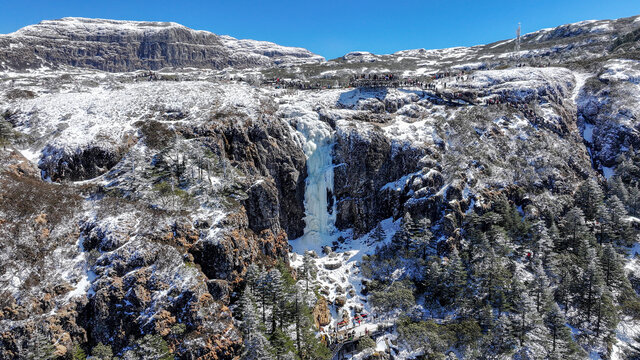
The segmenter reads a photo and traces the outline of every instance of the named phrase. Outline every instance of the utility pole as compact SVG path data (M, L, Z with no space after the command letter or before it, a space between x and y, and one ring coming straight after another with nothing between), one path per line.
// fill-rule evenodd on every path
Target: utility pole
M519 21L516 33L515 52L519 52L520 51L521 37L521 24Z

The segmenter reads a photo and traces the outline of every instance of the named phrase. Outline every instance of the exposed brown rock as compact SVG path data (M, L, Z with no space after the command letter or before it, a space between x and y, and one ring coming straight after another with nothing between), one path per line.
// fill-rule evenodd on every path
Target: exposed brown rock
M320 297L317 301L313 309L312 314L316 328L321 328L319 327L325 326L329 324L331 320L331 314L330 310L328 306L329 305L327 301L324 297Z

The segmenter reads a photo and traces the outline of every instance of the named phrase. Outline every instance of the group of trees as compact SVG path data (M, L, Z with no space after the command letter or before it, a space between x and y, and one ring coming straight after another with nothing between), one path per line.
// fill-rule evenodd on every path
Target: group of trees
M13 129L10 123L5 120L1 119L0 120L0 146L4 149L6 149L6 147L9 143L11 138L13 135Z
M244 350L242 355L244 359L325 359L329 356L328 349L316 337L312 315L312 306L315 302L316 296L313 291L307 291L308 283L304 284L295 281L286 267L282 264L267 271L253 264L248 267L246 278L246 285L239 303L241 319L240 327L244 336ZM308 263L304 271L307 277L311 276L313 270Z
M363 272L373 280L367 285L372 305L381 311L403 311L407 317L399 325L400 340L408 347L421 348L429 356L456 345L472 359L535 349L552 358L579 358L585 355L581 346L588 344L612 344L615 340L615 329L622 315L640 318L640 302L623 269L623 255L637 235L628 220L628 214L633 208L634 201L621 200L617 194L636 185L617 179L603 189L594 179L583 182L561 212L528 217L503 195L494 199L490 209L482 213L471 212L465 216L460 240L444 240L432 235L428 222L406 215L392 242L378 248L375 255L363 259ZM441 322L428 322L430 317L440 318ZM404 269L399 277L397 269Z

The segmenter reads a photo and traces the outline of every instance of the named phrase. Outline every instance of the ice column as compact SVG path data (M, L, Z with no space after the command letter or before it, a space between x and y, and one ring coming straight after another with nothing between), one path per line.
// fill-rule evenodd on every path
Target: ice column
M329 209L330 200L329 196L333 197L334 173L331 153L334 141L333 130L325 123L321 121L316 117L307 115L298 120L297 129L304 137L303 149L307 158L307 169L308 175L306 181L304 206L305 204L305 224L304 235L295 242L299 242L296 247L303 246L307 249L317 249L324 245L329 245L333 239L335 232L336 208L335 200L331 202L333 208Z

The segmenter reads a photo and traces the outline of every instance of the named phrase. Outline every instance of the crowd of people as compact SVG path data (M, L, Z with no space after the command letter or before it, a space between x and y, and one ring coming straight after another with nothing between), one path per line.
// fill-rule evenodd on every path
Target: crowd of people
M485 101L485 105L504 105L514 109L522 112L527 119L533 121L534 123L542 119L536 114L535 110L526 103L511 100L503 94L499 94L501 95L494 96L490 98Z
M352 318L348 319L344 319L336 324L335 326L330 325L325 328L320 328L321 336L321 340L328 346L353 341L365 336L369 336L371 333L369 329L370 328L365 325L378 323L379 318L377 314L370 315L362 313L364 314L357 314Z

